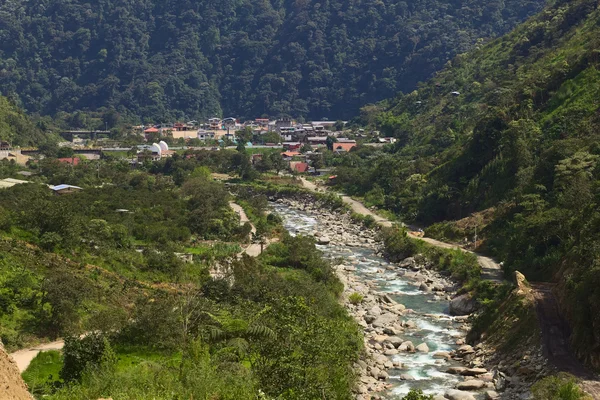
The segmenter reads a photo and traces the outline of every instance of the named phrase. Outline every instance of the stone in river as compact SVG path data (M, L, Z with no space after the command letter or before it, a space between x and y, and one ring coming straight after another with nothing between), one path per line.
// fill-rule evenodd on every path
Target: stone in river
M469 368L462 372L461 371L461 375L468 376L475 376L484 374L488 372L485 368Z
M485 383L483 381L475 379L471 379L463 382L459 382L457 385L457 389L462 390L478 390L484 387Z
M415 347L418 352L427 353L429 352L429 348L427 344L426 343L422 343Z
M376 320L372 322L372 325L377 328L378 327L383 327L387 325L393 324L394 322L398 320L398 319L397 315L390 313L385 313L376 318Z
M448 360L451 359L451 355L447 352L443 351L441 351L433 354L433 358L438 359L444 359Z
M471 393L459 390L451 389L450 389L446 391L444 395L447 399L452 400L476 400L474 396Z
M463 374L461 373L467 370L467 368L465 367L459 366L455 366L453 367L449 367L446 371L447 373L452 374Z
M405 380L410 381L414 380L414 378L413 376L409 374L403 373L404 374L400 374L400 380Z
M471 298L469 294L464 294L454 298L450 301L449 310L451 315L460 316L464 316L470 314L475 311L476 307L475 301Z

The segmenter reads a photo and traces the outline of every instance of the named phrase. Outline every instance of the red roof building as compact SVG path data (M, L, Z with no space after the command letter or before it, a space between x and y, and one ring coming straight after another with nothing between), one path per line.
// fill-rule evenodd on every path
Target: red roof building
M304 173L308 171L309 167L307 163L303 162L291 162L290 165L290 169L294 172L300 173Z
M143 132L146 133L157 133L160 131L157 128L153 127L147 129Z
M75 166L79 165L80 161L80 158L74 157L70 157L66 158L59 158L58 161L62 163L70 164Z
M333 150L335 151L348 152L352 150L352 149L356 147L356 143L352 143L340 142L338 143L334 143L333 146Z

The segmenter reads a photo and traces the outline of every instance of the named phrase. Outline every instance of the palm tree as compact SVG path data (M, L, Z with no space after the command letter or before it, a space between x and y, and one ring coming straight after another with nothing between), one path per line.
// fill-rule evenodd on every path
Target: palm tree
M241 359L248 353L250 346L250 341L257 339L272 339L276 338L276 334L271 328L259 323L259 319L270 310L270 307L266 307L249 321L237 318L220 317L209 313L205 313L212 319L213 324L209 326L209 331L206 339L209 343L218 344L224 344L224 349L231 350Z

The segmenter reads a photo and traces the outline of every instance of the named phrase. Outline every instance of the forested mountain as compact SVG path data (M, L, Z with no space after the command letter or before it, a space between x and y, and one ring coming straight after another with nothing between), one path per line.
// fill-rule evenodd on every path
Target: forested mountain
M600 117L600 13L595 0L557 1L508 35L472 52L456 57L449 66L415 91L380 104L363 108L362 120L398 138L395 148L382 151L366 148L342 159L337 171L339 183L350 193L362 195L371 203L389 208L410 220L417 220L424 224L467 217L472 212L486 210L491 220L479 222L479 235L485 236L488 250L504 262L507 269L523 271L530 280L547 280L559 282L562 304L573 326L572 344L580 357L598 367L599 357L600 255ZM454 239L462 241L465 235L473 236L473 225L470 230L459 230ZM428 230L434 232L452 224L438 225Z
M34 0L26 2L11 0L0 3L0 92L19 99L29 112L53 115L60 111L115 109L122 114L155 121L231 114L252 117L264 114L338 118L353 116L361 105L393 96L398 90L409 91L445 64L450 57L463 52L482 40L506 32L540 8L542 0L479 1L475 0L400 1L394 0L165 0L86 1L82 0Z

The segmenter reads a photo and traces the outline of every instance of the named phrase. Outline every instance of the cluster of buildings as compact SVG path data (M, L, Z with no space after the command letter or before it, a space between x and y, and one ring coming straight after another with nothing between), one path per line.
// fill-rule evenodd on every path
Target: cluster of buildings
M334 127L337 122L327 121L315 121L308 123L298 123L290 118L283 118L274 120L259 118L241 123L235 117L223 118L212 118L203 123L192 121L186 123L162 124L148 127L142 126L133 127L139 132L143 132L148 137L158 135L164 137L171 137L175 139L197 139L204 141L228 139L235 142L235 132L249 127L257 138L269 132L274 132L280 135L283 141L302 141L305 137L326 136L336 133Z

